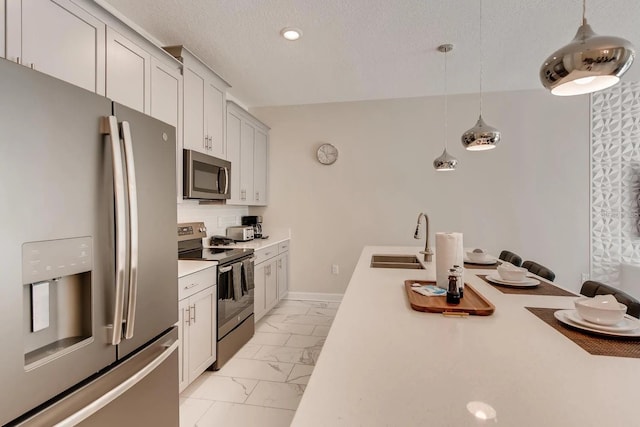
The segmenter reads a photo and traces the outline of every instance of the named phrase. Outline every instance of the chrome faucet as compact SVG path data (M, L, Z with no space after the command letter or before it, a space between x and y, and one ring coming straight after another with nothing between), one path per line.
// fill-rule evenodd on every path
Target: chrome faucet
M420 239L419 233L421 217L425 218L426 231L425 234L426 238L425 245L425 250L419 253L424 254L424 262L431 262L434 253L429 246L429 220L428 216L424 213L419 213L417 220L417 223L414 235L414 239Z

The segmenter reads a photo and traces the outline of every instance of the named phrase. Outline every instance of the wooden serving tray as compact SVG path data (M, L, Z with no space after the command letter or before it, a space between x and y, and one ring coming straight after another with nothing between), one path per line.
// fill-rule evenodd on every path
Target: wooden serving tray
M433 284L435 285L436 281L410 280L405 280L405 289L412 309L425 312L444 313L464 313L483 316L491 315L495 310L495 306L469 284L465 283L464 291L464 295L459 304L455 305L446 303L446 296L425 296L413 291L410 285L417 283L422 285Z

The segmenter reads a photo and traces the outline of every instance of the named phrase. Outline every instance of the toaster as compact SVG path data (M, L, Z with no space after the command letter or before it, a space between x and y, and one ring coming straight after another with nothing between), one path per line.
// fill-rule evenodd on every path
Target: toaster
M231 226L226 229L226 236L236 241L249 241L254 239L254 230L252 226L240 225L242 226Z

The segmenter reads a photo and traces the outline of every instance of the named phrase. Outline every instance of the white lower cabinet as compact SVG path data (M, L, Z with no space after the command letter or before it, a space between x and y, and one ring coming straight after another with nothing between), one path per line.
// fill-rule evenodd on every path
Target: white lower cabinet
M282 253L278 256L277 263L278 295L278 300L282 299L287 296L288 291L288 287L289 267L288 268L289 256L288 251L284 253Z
M254 275L255 279L254 302L254 312L256 322L272 309L286 294L288 290L288 251L289 241L287 241L265 247L255 251L256 260Z
M217 305L217 289L215 285L216 271L215 266L201 271L179 278L179 339L180 343L179 360L179 386L180 393L216 360Z
M266 314L266 313L274 307L278 301L277 276L277 261L275 257L255 265L255 272L254 313L256 322Z

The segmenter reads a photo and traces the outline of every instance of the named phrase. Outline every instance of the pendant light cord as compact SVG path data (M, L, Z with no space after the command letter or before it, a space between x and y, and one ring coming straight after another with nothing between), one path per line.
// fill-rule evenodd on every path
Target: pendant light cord
M587 23L586 18L586 0L583 0L583 6L582 21L582 25L585 25Z
M482 116L483 98L483 85L482 87L483 79L483 45L482 22L482 0L479 1L480 7L480 17L479 21L480 33L480 86L480 117Z
M444 80L445 98L444 102L445 106L444 110L445 116L445 135L444 144L445 150L446 152L447 144L447 128L448 106L447 97L448 93L447 86L447 63L448 49L444 54Z

